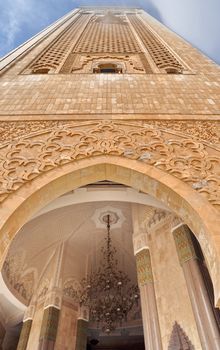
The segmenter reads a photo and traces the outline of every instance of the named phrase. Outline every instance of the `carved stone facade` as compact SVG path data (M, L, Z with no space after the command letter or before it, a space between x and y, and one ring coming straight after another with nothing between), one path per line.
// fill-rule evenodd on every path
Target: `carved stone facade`
M177 74L183 73L186 68L169 48L160 39L145 22L141 16L137 14L119 14L107 11L103 14L95 14L91 12L82 12L74 16L70 24L24 71L25 74L41 74L56 73L60 72L69 74L78 71L82 73L93 73L95 68L91 69L84 67L94 60L101 62L105 59L112 61L116 60L129 63L122 72L126 73L139 72L137 71L148 73L159 72ZM152 64L150 65L144 53L147 49ZM103 53L110 54L110 56L104 56ZM154 68L153 65L158 68L158 72ZM103 54L96 57L94 54ZM78 33L82 33L81 37Z
M0 201L4 201L8 196L29 181L44 173L62 165L79 159L93 157L99 155L114 155L140 161L158 168L179 178L208 199L212 205L219 209L219 195L220 181L218 173L219 159L219 152L210 145L192 139L190 135L174 135L169 130L165 130L152 126L140 126L132 123L105 121L58 125L43 131L21 137L12 143L4 143L1 149L0 157L1 182Z
M152 30L146 23L141 16L133 15L129 15L128 17L131 23L141 39L145 46L148 50L155 64L162 72L171 73L183 73L184 67L173 54L169 50L163 42L161 42L160 38L154 34Z
M199 141L206 142L210 145L214 146L219 149L220 147L220 122L216 121L182 121L174 120L176 121L169 120L171 121L150 121L144 122L137 121L132 123L138 126L157 127L165 131L167 130L171 132L178 133L183 137L187 136ZM44 130L51 129L55 127L59 127L61 128L67 124L72 126L77 125L80 121L57 121L21 121L1 121L0 128L0 142L9 142L17 138L31 134L37 132L43 132Z
M162 206L137 204L144 208L137 217L138 228L134 227L134 249L136 254L139 283L153 297L155 311L158 305L158 330L156 337L160 339L160 327L163 345L176 349L194 349L179 323L199 350L200 345L181 270L176 268L177 257L174 243L171 239L171 227L176 227L181 223L187 224L197 237L202 247L213 282L216 305L220 305L220 247L219 240L220 180L220 93L220 68L140 9L110 8L83 8L73 11L9 55L0 63L0 260L4 265L2 272L7 287L22 303L29 306L25 317L32 322L28 350L38 349L38 339L55 342L56 334L52 330L58 327L57 350L64 348L63 338L67 349L76 343L77 317L88 319L88 310L78 310L78 299L79 281L72 271L63 276L62 258L65 254L63 248L49 257L48 265L39 277L34 269L24 264L23 252L6 255L11 241L27 220L51 201L82 186L95 185L100 181L113 185L132 187L148 196L149 202L155 197ZM194 257L194 250L178 227L175 236L181 262ZM178 310L178 292L182 295L184 302ZM50 267L57 265L56 273ZM40 336L39 324L43 324ZM168 279L169 289L165 290ZM182 322L175 316L180 315Z

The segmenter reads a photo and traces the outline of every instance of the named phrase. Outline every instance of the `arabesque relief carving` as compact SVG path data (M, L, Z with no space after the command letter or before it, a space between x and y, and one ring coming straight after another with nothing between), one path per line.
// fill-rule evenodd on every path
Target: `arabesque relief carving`
M3 278L10 290L12 290L15 295L26 305L28 305L33 294L36 280L36 271L33 269L27 269L27 268L24 262L25 254L23 251L18 251L17 253L7 257L4 263L2 271Z
M165 211L160 209L154 209L153 215L149 218L147 226L150 228L151 228L155 226L166 219L166 218L171 216L170 212Z
M16 138L18 138L26 135L32 133L41 131L41 132L47 129L67 124L69 122L59 121L31 121L25 122L27 121L21 121L11 122L1 121L0 124L0 143L11 141Z
M153 281L153 275L152 271L150 254L149 249L144 249L139 252L136 255L137 272L138 282L139 287L146 285L148 283L152 283Z
M102 155L114 155L143 162L160 169L180 179L207 198L214 206L218 207L220 203L219 198L219 152L217 148L195 139L189 134L178 134L150 124L122 122L116 121L96 121L92 122L81 122L70 124L60 124L56 122L53 127L25 136L19 137L12 142L5 142L0 149L0 161L1 183L0 202L4 201L9 194L19 189L22 185L48 171L75 160Z
M81 288L81 286L79 282L74 278L70 278L65 281L63 287L63 295L68 297L72 299L75 303L78 303L79 301L79 292Z
M220 122L218 121L200 121L196 120L186 121L178 121L163 120L159 121L153 121L147 122L144 124L149 125L154 125L164 129L170 129L178 132L187 134L192 137L201 140L205 141L209 143L218 146L220 149Z
M93 73L97 66L101 63L110 63L108 62L119 64L122 69L123 73L136 73L140 72L141 73L145 72L143 65L141 61L141 55L128 55L110 54L108 55L102 54L97 55L93 54L88 55L78 54L72 54L69 58L68 62L61 68L61 73L73 73L77 72L84 73Z
M145 122L140 121L136 122L131 122L131 124L142 126L153 126L158 127L165 130L173 130L176 134L176 132L186 134L191 137L203 141L205 141L220 148L220 121L213 121L195 120L191 121L165 120L160 120L154 121L150 120ZM52 121L1 121L0 126L0 143L12 140L19 137L35 132L43 131L43 130L59 126L61 127L68 124L71 125L78 125L80 121L63 121L54 120Z

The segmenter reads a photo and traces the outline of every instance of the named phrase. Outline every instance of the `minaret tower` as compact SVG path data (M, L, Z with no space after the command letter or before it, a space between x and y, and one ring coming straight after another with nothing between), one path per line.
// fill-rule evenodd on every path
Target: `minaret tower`
M134 231L135 257L138 269L138 279L142 300L142 313L146 350L177 349L193 349L220 350L219 331L213 309L220 306L220 242L219 235L220 219L220 69L216 64L141 9L114 7L86 7L73 10L0 60L0 261L2 267L14 237L24 224L49 203L59 197L78 188L102 182L110 186L116 183L136 190L151 197L161 203L160 210L151 215L146 225L141 223ZM42 289L45 293L41 320L39 315L36 273L32 271L23 280L28 286L29 298L18 350L64 350L63 340L70 344L61 320L67 317L62 308L64 290L62 276L63 260L65 256L65 241L57 248L53 270L53 283ZM89 317L88 310L76 310L71 315L75 326L72 349L85 350L85 335ZM200 244L202 260L212 283L214 296L210 302L201 274L197 251L194 247L193 233ZM173 302L176 312L169 316L172 308L170 302L176 288L174 276L166 287L165 276L171 272L180 278L187 297ZM170 231L165 243L157 245L156 238L163 229ZM160 269L160 259L172 255L172 260L168 268ZM15 295L19 297L19 291L22 287L17 282ZM185 303L190 307L190 316L184 311ZM167 244L167 249L160 255L156 253ZM140 210L138 206L135 222L139 222ZM10 274L9 265L5 264L7 271L7 279ZM146 216L144 212L142 221L146 223ZM168 213L161 212L165 205ZM167 297L169 289L171 298Z

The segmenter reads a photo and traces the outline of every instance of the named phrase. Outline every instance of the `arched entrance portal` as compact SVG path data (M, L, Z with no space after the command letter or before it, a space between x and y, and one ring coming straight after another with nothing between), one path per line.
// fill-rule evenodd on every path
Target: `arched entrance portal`
M168 207L177 217L177 228L181 221L190 228L197 238L202 248L213 283L215 299L215 304L219 307L220 289L220 281L218 277L220 270L220 248L218 228L220 221L218 214L219 203L218 198L218 150L213 146L192 139L185 134L177 134L170 130L158 129L156 125L142 125L123 122L101 121L62 125L56 124L50 128L19 137L12 142L6 142L1 149L0 167L1 185L0 200L1 204L0 213L0 231L1 243L0 248L1 264L3 263L12 240L21 227L36 213L46 205L56 198L79 187L105 180L110 181L131 187L139 191L150 195ZM135 250L136 257L141 267L144 260L144 266L151 266L149 253L145 245L144 252L139 255L139 249ZM175 232L177 243L179 238L188 244L187 233L184 228ZM146 279L143 286L142 295L154 295L154 289L151 285L145 286ZM157 334L156 339L160 339L158 329L152 329L152 334ZM180 331L179 324L173 328L175 333ZM153 280L150 269L146 274L151 276L150 284ZM156 315L156 303L150 303L154 306L154 315ZM45 316L56 317L56 312Z
M107 155L108 156L99 156L75 161L75 162L58 167L49 172L45 173L22 186L17 192L10 194L1 209L2 213L1 218L1 250L2 264L11 241L17 232L31 217L36 212L51 201L61 195L76 188L95 182L105 180L117 182L134 188L149 194L163 202L181 218L192 230L200 243L206 258L211 276L213 281L215 295L216 305L219 305L219 255L220 247L217 229L219 220L219 216L215 210L202 196L198 194L180 180L153 167L135 160L125 159L119 157Z

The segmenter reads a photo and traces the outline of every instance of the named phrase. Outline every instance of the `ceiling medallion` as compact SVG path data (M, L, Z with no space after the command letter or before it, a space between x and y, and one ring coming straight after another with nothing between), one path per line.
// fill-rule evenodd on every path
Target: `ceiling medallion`
M122 323L127 321L127 317L134 305L138 306L139 294L139 290L137 285L132 284L126 273L118 269L118 262L115 257L116 251L115 247L112 246L112 242L110 234L110 226L112 221L113 223L116 218L109 213L103 216L103 221L106 225L107 230L107 234L104 245L101 249L102 258L101 263L94 273L92 273L82 281L82 289L80 297L80 305L89 307L89 318L91 322L95 322L97 324L97 328L101 328L103 332L109 334L119 326L122 326Z
M108 222L108 217L109 219L109 224L112 225L116 225L119 220L118 212L117 214L114 210L114 212L110 210L103 212L102 213L99 218L100 222L106 226Z
M109 205L104 207L96 209L93 216L92 215L92 220L93 220L97 229L102 229L106 228L106 223L104 219L103 218L107 216L109 213L110 217L110 224L112 229L120 229L122 226L125 220L125 218L121 209L116 207L113 207Z

